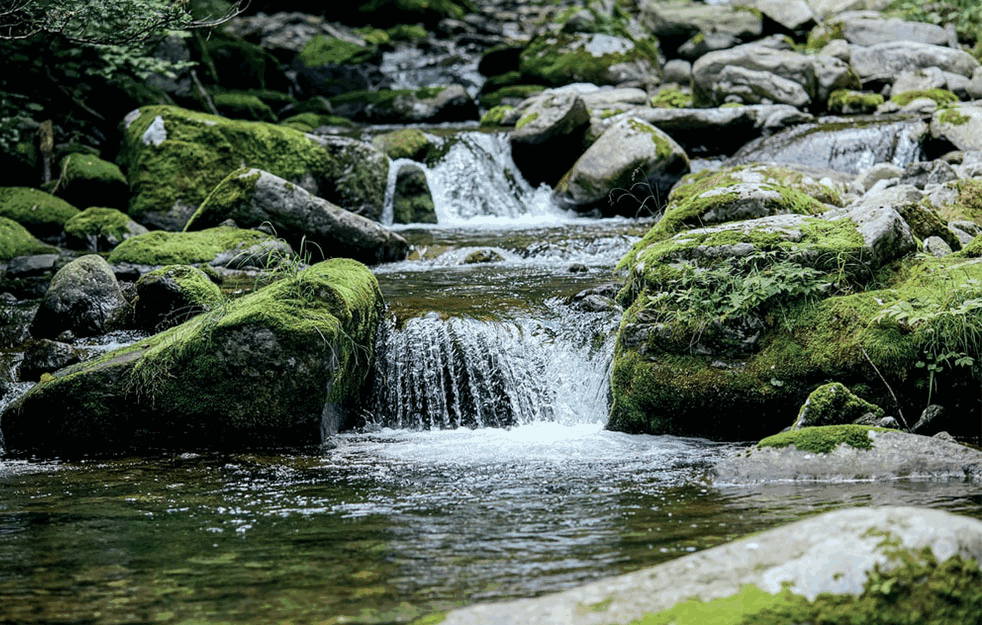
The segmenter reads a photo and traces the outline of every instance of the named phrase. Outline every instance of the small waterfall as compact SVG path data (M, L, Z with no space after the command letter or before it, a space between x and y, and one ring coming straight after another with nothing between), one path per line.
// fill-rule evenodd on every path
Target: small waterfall
M437 149L443 152L442 156L430 167L415 163L423 167L434 202L438 224L442 226L472 224L481 220L502 221L561 221L569 219L570 215L555 205L551 198L551 189L547 186L534 188L526 182L511 157L511 149L507 133L489 133L470 131L435 140L443 142ZM402 165L412 162L399 159L391 164L382 223L392 224L393 204L397 174Z
M448 429L464 427L502 427L540 422L579 423L599 423L606 420L608 371L612 352L612 331L616 322L612 315L593 313L571 313L567 311L551 320L484 321L467 318L442 319L435 314L409 319L401 328L392 323L379 341L373 421L388 427L418 429Z

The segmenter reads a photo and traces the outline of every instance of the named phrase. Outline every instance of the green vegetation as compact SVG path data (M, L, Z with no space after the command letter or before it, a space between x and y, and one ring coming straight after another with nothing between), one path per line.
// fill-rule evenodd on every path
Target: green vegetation
M61 199L39 190L25 187L0 187L0 216L14 220L25 227L33 234L40 237L51 237L59 235L69 219L79 213L78 209Z
M926 2L919 0L893 0L889 7L893 13L905 19L942 25L953 24L960 39L969 44L978 44L982 38L982 5L975 0L933 0ZM976 48L977 55L980 48Z
M533 113L522 116L515 124L515 129L518 130L535 121L539 118L539 113Z
M392 159L406 158L419 161L424 160L432 145L430 140L424 132L418 129L403 129L379 135L373 139L373 144Z
M130 233L130 225L132 221L129 216L115 209L100 207L90 207L74 216L65 223L64 229L66 234L78 240L83 240L92 236L121 241Z
M319 67L327 65L347 65L364 63L372 60L378 53L374 47L368 47L324 35L318 35L308 41L298 56L301 63L307 67Z
M938 117L938 119L941 123L956 126L961 126L971 121L971 117L962 113L954 108L941 111Z
M186 265L169 265L145 274L137 282L136 287L138 298L135 304L134 316L140 324L151 329L160 329L161 322L171 326L200 313L217 308L225 302L225 298L218 286L200 269Z
M46 253L57 253L57 248L46 245L37 240L34 236L18 223L5 217L0 217L0 260L8 260L17 256Z
M942 218L950 221L961 220L971 221L982 226L982 178L974 178L957 181L955 185L958 192L957 202L939 208L938 212Z
M154 231L128 239L119 245L109 256L109 261L115 263L130 263L146 265L163 265L209 263L222 253L243 250L265 242L275 240L272 236L253 230L242 230L225 226L192 232L174 232Z
M812 427L807 427L780 433L766 438L760 441L756 446L764 448L770 447L779 448L794 446L800 451L815 453L829 453L842 444L859 449L871 449L873 445L869 437L869 431L885 431L884 429L860 425L847 424Z
M232 118L270 122L275 121L276 117L272 109L261 99L254 95L243 93L234 93L230 92L213 95L213 101L220 114Z
M842 114L864 114L874 112L884 101L883 95L878 94L859 92L845 89L833 91L830 95L828 103L828 109L832 112Z
M333 126L350 127L354 125L349 119L342 117L331 115L324 115L310 112L294 115L282 120L279 124L306 133L312 133L318 128L326 126Z
M840 425L846 423L852 423L864 416L870 414L878 418L884 416L884 411L879 407L866 401L852 393L848 388L839 383L829 383L821 386L811 393L799 413L793 427L797 429L813 426Z
M559 86L575 82L588 82L596 84L615 84L621 80L609 71L611 66L623 63L648 63L657 68L660 61L656 47L625 39L626 50L606 53L593 53L588 48L589 35L559 33L539 36L532 40L521 55L520 70L530 81Z
M658 108L687 108L693 106L693 101L692 94L676 88L663 88L654 95L651 100L651 106Z
M119 167L114 164L87 153L75 153L67 156L61 161L61 172L54 192L70 203L79 206L88 206L106 204L125 206L126 197L128 190L126 179Z
M482 95L480 99L481 106L488 108L494 108L500 106L506 99L513 100L511 99L523 100L544 91L545 87L538 85L511 85L502 88L490 93Z
M959 101L959 97L950 91L943 89L931 89L929 90L918 90L908 91L896 94L891 97L891 101L901 106L905 106L914 100L923 98L932 100L940 106L955 103Z
M510 112L514 110L514 107L505 105L500 105L492 108L483 115L480 121L482 126L499 126L503 124L505 118Z

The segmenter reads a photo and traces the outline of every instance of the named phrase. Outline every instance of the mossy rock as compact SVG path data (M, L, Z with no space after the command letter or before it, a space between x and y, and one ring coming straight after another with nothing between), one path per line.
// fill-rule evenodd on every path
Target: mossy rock
M7 453L49 455L120 454L136 451L204 448L241 449L320 444L322 433L335 431L355 416L372 369L375 335L384 310L377 281L365 266L347 259L334 259L290 275L260 290L130 346L56 373L33 389L1 416Z
M18 223L5 217L0 217L0 260L9 260L19 256L50 253L57 253L57 248L44 244L32 235L28 230Z
M492 108L483 115L480 121L481 126L499 126L503 125L506 118L511 112L515 110L514 106L500 105Z
M815 427L806 427L795 429L765 438L758 442L757 446L763 448L769 447L778 448L793 446L799 450L821 454L829 453L842 444L859 449L871 449L873 444L869 437L869 431L884 431L884 429L860 425L847 424L843 425L830 425ZM815 392L822 392L821 388Z
M942 218L948 221L971 221L982 226L982 178L973 178L958 181L953 184L957 193L957 200L952 203L938 207L937 211Z
M970 243L963 248L959 254L964 257L977 259L982 258L982 235L975 237Z
M354 125L349 119L337 116L307 112L293 115L282 120L280 124L305 133L312 133L320 128L327 127L338 127L347 128Z
M108 258L111 263L129 263L141 265L159 266L179 264L208 264L228 266L249 266L263 268L276 265L276 261L290 254L288 245L270 235L254 230L246 230L223 226L192 232L176 232L154 231L127 239L114 249Z
M327 195L342 186L337 184L337 178L347 172L327 148L297 130L272 124L234 120L190 111L170 106L151 106L134 111L126 120L122 157L128 168L130 186L133 192L128 213L135 219L146 225L168 230L180 230L212 189L229 173L244 166L257 167L296 183L313 192L323 192Z
M793 426L793 430L814 426L829 426L851 424L868 415L878 418L885 416L883 409L855 395L846 387L839 382L824 384L811 393L803 405Z
M191 38L191 43L203 68L204 79L223 88L236 90L259 89L287 89L289 83L276 58L260 46L220 30L216 29L203 36Z
M477 119L478 115L477 105L461 85L451 85L415 89L350 91L334 97L330 101L335 113L360 122L386 124L399 124L453 122L469 121Z
M884 102L883 96L879 94L862 92L844 89L834 91L830 94L828 102L828 108L831 113L846 115L874 113L879 106Z
M383 78L378 66L381 61L381 49L375 45L358 43L326 35L318 35L308 40L293 63L300 85L306 93L328 96L333 96L353 91L369 89Z
M481 106L487 109L492 109L503 106L516 106L528 98L543 92L546 88L541 85L526 85L521 84L507 86L492 92L480 95L480 100Z
M134 320L138 326L155 331L162 330L179 324L198 314L211 310L221 305L226 300L219 288L201 269L186 265L169 265L143 275L136 283L137 298L134 303Z
M81 153L67 155L61 162L61 173L55 188L55 193L74 206L105 206L117 208L126 208L129 195L129 188L125 177L118 166L91 154Z
M14 220L26 228L34 235L43 239L53 239L59 236L68 220L79 213L78 209L67 202L46 192L26 187L0 187L0 216Z
M662 88L651 98L651 106L658 108L691 108L693 105L693 98L691 92L683 91L677 88Z
M438 223L435 206L425 173L422 168L412 165L405 165L399 171L397 177L393 200L393 222L400 224L425 223Z
M230 118L255 121L272 122L276 120L276 116L271 108L257 96L244 93L227 92L213 95L213 101L215 106L222 115Z
M891 96L891 101L901 106L905 106L918 99L929 99L934 101L937 105L942 106L959 102L960 100L958 96L952 92L944 89L930 89L928 90L914 90L895 94Z
M432 141L422 130L410 128L390 132L374 137L372 143L391 159L408 159L420 161L425 161L428 153L432 147Z
M86 249L90 251L109 251L126 239L146 233L147 229L133 221L128 215L116 209L103 207L90 207L74 216L65 223L66 244L70 247L77 249Z
M572 34L561 33L541 35L532 40L520 56L520 72L531 81L554 86L560 86L577 82L587 82L600 85L617 84L630 80L657 81L660 71L661 60L658 54L656 43L633 41L627 38L599 33L593 34Z

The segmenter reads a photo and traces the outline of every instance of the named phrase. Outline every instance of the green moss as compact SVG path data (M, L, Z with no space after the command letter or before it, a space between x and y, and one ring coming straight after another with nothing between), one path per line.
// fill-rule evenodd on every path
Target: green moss
M350 127L354 125L349 119L342 117L308 112L299 114L283 119L279 124L306 133L312 133L318 128L326 126L333 126Z
M438 625L442 623L446 620L447 612L441 612L439 613L435 613L412 621L411 625Z
M862 399L854 394L850 390L840 383L830 383L821 386L811 393L803 406L793 427L798 428L809 426L839 425L845 423L851 423L867 414L871 414L878 418L884 416L884 412L881 408Z
M810 53L817 53L833 40L840 39L845 39L842 22L829 22L814 28L809 35L806 43L802 49L803 52Z
M957 181L954 185L958 193L957 202L940 207L938 212L942 218L949 221L964 220L974 222L982 226L982 178L974 178Z
M656 68L659 62L656 45L643 45L638 41L629 41L630 47L627 51L602 54L595 54L587 49L587 42L592 35L573 35L561 33L538 36L532 40L522 53L520 59L520 72L533 82L541 82L549 85L560 86L575 82L588 82L596 84L615 84L619 81L618 77L610 73L609 68L620 63L649 63Z
M391 35L385 30L369 27L356 28L355 31L367 44L374 46L388 46L391 42Z
M941 111L938 118L941 123L956 126L961 126L971 121L971 117L963 114L954 108Z
M214 95L213 100L216 107L222 115L232 118L260 121L275 121L275 115L270 107L257 96L248 94L229 92Z
M518 130L535 121L539 118L539 113L532 113L526 115L522 117L516 122L515 129Z
M373 144L392 159L404 159L423 160L431 147L431 141L424 132L418 129L407 128L375 136Z
M68 185L80 180L95 181L106 184L117 184L126 185L126 180L119 167L112 163L101 159L91 154L81 153L67 155L61 162L61 175L57 186Z
M481 106L485 108L493 108L501 105L506 99L511 100L519 99L523 100L540 93L545 90L545 87L538 85L511 85L500 89L491 93L485 94L480 97Z
M60 198L39 190L25 187L0 187L0 216L14 220L29 230L35 236L44 237L57 236L63 229L65 222L80 211Z
M342 167L327 150L297 130L264 123L232 120L167 106L153 106L140 109L140 116L126 129L122 155L129 168L129 183L134 194L131 200L129 214L141 221L144 215L166 213L176 210L189 214L194 211L211 190L229 173L243 166L259 168L291 181L314 180L319 187L331 188ZM162 122L167 138L158 145L144 145L142 136L158 117ZM183 222L170 226L180 228Z
M950 91L943 89L931 89L927 90L913 90L895 94L891 97L891 101L901 106L906 106L915 100L924 98L932 100L940 106L955 103L959 101L959 97Z
M174 283L179 287L182 297L187 304L192 305L201 311L211 309L224 302L224 296L218 286L200 269L186 265L168 265L147 273L140 277L137 283L137 288L161 281L169 281Z
M665 88L658 91L651 99L651 106L658 108L687 108L693 106L693 101L692 94L688 93L676 88Z
M253 196L256 184L260 177L260 173L249 168L243 168L232 172L215 187L185 224L184 231L189 232L201 228L200 224L215 225L229 219L236 207L250 204Z
M396 41L401 41L412 42L425 39L428 35L427 29L417 24L400 24L388 29L388 34L391 40Z
M842 114L865 114L874 112L884 101L883 95L877 94L860 92L844 89L831 92L828 102L828 109L832 112Z
M846 424L803 428L780 433L766 438L758 442L757 446L764 448L770 447L779 448L794 446L800 451L815 453L829 453L842 444L859 449L872 449L873 444L869 436L869 431L888 431L884 429L860 425Z
M0 217L0 260L8 260L17 256L57 252L57 248L45 245L39 241L19 223L5 217Z
M146 265L162 265L208 263L224 252L245 249L275 238L262 232L226 227L219 227L193 232L174 232L154 231L128 239L115 248L108 258L111 263L130 263Z
M482 126L499 126L503 124L504 119L510 112L514 110L514 107L505 105L500 105L492 108L483 115L480 121Z
M99 207L90 207L74 216L65 223L65 233L79 239L84 239L90 236L99 236L121 240L129 231L130 217L116 209Z
M368 47L324 35L318 35L308 41L297 57L305 67L319 67L327 65L344 65L359 64L371 61L377 55L377 50L373 47Z

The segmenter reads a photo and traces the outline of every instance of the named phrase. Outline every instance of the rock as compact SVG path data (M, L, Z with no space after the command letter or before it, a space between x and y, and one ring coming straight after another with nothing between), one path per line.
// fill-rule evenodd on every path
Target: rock
M572 273L589 273L589 267L582 263L571 263L567 268L567 272Z
M955 438L947 432L943 431L938 433L933 436L934 438L948 442L952 442L953 443L957 442Z
M24 278L48 275L53 274L58 267L60 256L57 254L34 254L36 255L19 256L12 259L7 265L5 277L12 278Z
M66 222L80 211L60 198L39 190L25 187L0 187L0 217L11 219L27 229L31 234L42 239L54 241L61 233Z
M946 86L947 82L945 75L939 68L933 66L909 71L905 71L898 75L892 86L892 93L899 94L910 92L922 92L937 89L942 89Z
M408 243L400 236L371 220L340 208L279 177L257 169L243 169L232 173L218 185L187 223L187 234L202 234L229 219L241 227L258 228L267 224L303 254L315 257L348 257L368 263L378 263L404 259L408 253ZM200 259L189 262L208 262Z
M790 429L799 430L806 427L850 424L867 415L872 415L876 420L885 416L882 408L866 401L852 393L847 387L838 383L829 383L821 386L811 393L799 412L798 416Z
M148 232L146 228L136 223L124 213L112 208L90 207L69 219L65 225L66 245L74 249L81 249L93 252L103 252L111 250L124 240Z
M154 231L128 239L115 248L108 258L114 264L122 263L151 266L202 264L218 267L271 269L285 259L294 257L293 251L287 243L268 234L254 230L242 230L228 225L198 231L176 232Z
M555 184L582 153L584 136L589 124L589 112L581 97L568 93L555 93L535 100L518 121L510 136L513 158L516 164L528 181L533 184L544 182Z
M38 307L36 303L19 301L8 293L0 295L0 348L10 351L22 345L31 338L30 331L30 325Z
M218 286L200 269L186 265L169 265L141 276L136 285L136 299L134 303L134 320L137 326L152 331L160 331L179 324L199 314L214 309L226 300Z
M748 6L757 9L767 18L787 31L800 31L811 27L816 21L811 8L805 0L749 0Z
M879 182L885 180L894 180L900 178L904 173L904 169L890 163L877 163L868 169L859 176L856 181L860 188L865 191L869 191Z
M368 123L387 124L432 123L470 121L479 119L477 105L462 85L450 85L424 88L413 90L380 90L350 91L334 97L330 101L336 113L344 117Z
M970 104L961 104L937 111L933 116L930 127L932 136L936 138L946 140L960 150L971 151L982 150L982 106L977 106Z
M814 103L824 105L832 92L841 89L860 88L849 66L837 58L802 54L755 43L707 54L694 63L692 72L694 94L698 103L718 105L728 101L742 101L746 103L782 103L800 107ZM730 89L737 89L735 94Z
M40 339L31 342L27 347L24 353L24 358L19 367L19 380L24 381L37 381L44 373L50 373L79 362L80 358L79 352L70 345L46 339Z
M956 180L958 176L953 167L941 160L923 161L909 164L904 171L903 178L903 182L922 189L929 185L941 184L951 181Z
M369 143L341 136L325 136L316 138L335 158L338 166L334 173L334 178L331 187L320 189L317 194L351 212L377 221L381 218L385 203L386 189L390 165L385 155Z
M54 374L53 378L34 387L0 416L8 454L54 456L131 453L145 450L219 448L227 450L316 445L356 413L373 358L375 335L384 309L377 283L369 270L353 260L339 259L323 262L157 335Z
M794 163L855 174L865 170L877 163L887 162L903 167L915 160L919 153L921 143L927 136L928 126L919 120L901 119L878 119L859 122L844 121L798 125L756 140L741 148L731 159L730 164L758 162L770 162L784 164Z
M493 249L479 249L471 252L463 259L462 264L468 265L475 264L484 264L504 261L504 257L497 251Z
M617 85L623 83L633 83L643 86L652 86L660 82L660 60L656 46L638 44L624 37L600 33L559 33L541 35L533 39L521 53L520 62L520 72L528 82L558 86L576 82L592 83L598 85Z
M604 579L556 593L530 598L455 609L431 621L447 625L492 625L516 623L543 625L591 625L599 623L669 623L687 625L722 619L734 623L818 623L828 612L849 614L857 622L901 622L906 618L943 614L950 623L970 623L979 611L977 562L982 556L982 521L926 508L886 507L860 507L829 512L635 572ZM884 580L889 580L890 594L884 593Z
M31 325L31 333L38 338L52 338L67 330L78 336L91 336L105 333L119 324L129 305L122 293L110 265L102 258L94 254L78 258L62 267L54 276Z
M677 47L688 39L701 34L707 38L716 35L727 37L733 44L759 38L763 31L763 20L759 14L728 5L708 5L693 3L668 3L657 0L644 0L640 4L642 21L668 48Z
M591 209L608 203L614 212L633 215L647 206L648 210L655 210L660 198L665 197L678 180L689 171L689 162L684 150L667 135L649 124L634 118L629 118L620 121L606 130L576 162L555 189L558 202L579 210Z
M818 54L839 59L849 64L851 57L851 49L848 43L841 39L834 39L822 47Z
M122 161L127 165L130 185L133 192L128 212L131 217L147 226L170 230L180 230L212 189L230 173L244 166L262 168L330 201L341 201L344 196L363 196L359 189L348 189L349 181L363 179L354 173L362 168L361 161L349 161L342 158L351 144L319 142L313 137L283 126L253 122L237 121L167 106L142 107L126 117ZM331 152L335 147L343 153L339 156ZM370 161L367 166L374 168L376 163ZM369 172L365 175L371 178L376 174ZM382 211L380 203L375 210Z
M966 446L929 437L856 425L845 425L803 429L780 434L764 439L744 454L735 454L721 461L717 467L717 482L739 484L763 483L777 481L835 481L905 479L921 479L982 481L982 453Z
M382 52L378 48L366 42L320 34L308 39L293 62L293 68L296 72L298 82L305 93L312 95L334 96L354 91L368 90L385 84L385 77L379 68L382 58Z
M90 154L81 153L67 155L61 162L61 173L55 187L55 194L64 199L70 204L77 206L106 206L116 208L126 208L129 196L129 189L126 179L118 166Z
M373 138L373 145L391 159L408 159L423 162L433 147L431 140L423 131L413 128L407 128L378 135Z
M739 45L741 41L732 35L725 33L711 33L705 34L700 32L689 39L678 48L677 55L686 61L693 62L699 58L710 52L729 49Z
M228 92L212 95L212 101L220 114L228 118L266 122L276 122L276 115L270 106L257 96L249 93Z
M633 109L622 116L636 118L651 124L667 133L690 154L709 153L716 155L721 153L732 153L752 139L759 137L764 131L775 131L785 127L813 120L812 116L787 105L751 105L738 107L707 109L686 108L682 109L656 108ZM593 133L599 135L610 126L620 120L621 115L603 121Z
M680 59L674 59L667 62L664 67L664 81L668 83L688 84L691 79L692 66L690 62Z
M922 413L917 421L911 429L912 432L924 434L933 431L937 431L943 424L945 413L945 408L937 404L930 404Z
M942 257L953 253L951 246L942 238L935 236L931 236L923 241L924 249L926 252L936 257Z
M837 90L831 94L828 103L829 112L844 115L867 114L875 112L879 106L883 105L884 100L882 95L848 90Z
M437 217L434 203L424 170L418 166L407 164L399 168L396 180L393 199L393 222L401 224L422 223L437 223Z
M841 30L843 38L851 44L862 46L873 46L879 44L899 42L914 42L939 46L948 46L949 34L942 26L921 22L907 21L893 17L885 17L875 12L848 12L838 15L831 23Z
M229 32L235 27L228 23L229 29L213 29L206 38L190 38L195 56L203 60L202 70L225 89L267 91L274 89L281 91L289 91L290 83L283 70L279 61L271 51L276 48L272 39L257 29L249 34L254 41L262 41L265 45L257 45ZM312 29L302 41L298 39L295 50L281 49L275 50L288 60L301 50L304 43L318 36L309 21L304 25ZM278 13L270 16L237 16L235 26L253 20L268 18L267 25L275 28L274 21L288 14Z
M860 78L863 84L890 84L901 74L908 71L935 67L945 72L971 77L975 69L979 67L979 62L966 52L946 47L910 41L890 41L865 47L857 45L852 52L851 59L852 68Z
M25 228L21 224L5 217L0 217L0 260L9 260L21 256L54 253L57 249L43 243L36 238Z

